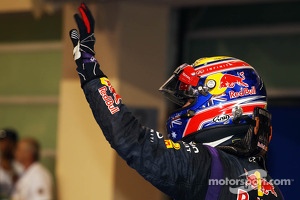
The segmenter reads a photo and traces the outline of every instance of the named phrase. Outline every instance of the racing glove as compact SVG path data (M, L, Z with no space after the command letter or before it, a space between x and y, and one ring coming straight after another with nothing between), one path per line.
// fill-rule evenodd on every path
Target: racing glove
M83 2L78 9L80 14L75 14L74 16L79 32L75 29L70 30L69 34L74 47L73 52L74 59L76 63L77 67L76 69L79 75L81 83L81 88L88 82L92 80L97 78L106 77L100 69L100 66L94 56L95 56L94 46L95 42L94 30L95 22L93 17L90 11L86 5Z

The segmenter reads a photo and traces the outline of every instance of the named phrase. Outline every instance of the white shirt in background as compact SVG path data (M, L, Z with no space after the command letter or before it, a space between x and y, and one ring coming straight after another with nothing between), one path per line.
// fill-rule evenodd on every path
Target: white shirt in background
M21 176L17 182L12 196L12 200L51 200L52 198L52 178L48 170L43 166L39 163L37 162L33 164L21 175Z
M9 173L0 166L0 199L2 198L9 197L12 190L13 184L12 178Z
M13 178L11 173L4 169L0 166L0 199L2 198L6 198L10 197L11 193L13 190ZM19 163L13 162L12 165L13 169L13 173L15 173L18 177L22 172L22 168Z

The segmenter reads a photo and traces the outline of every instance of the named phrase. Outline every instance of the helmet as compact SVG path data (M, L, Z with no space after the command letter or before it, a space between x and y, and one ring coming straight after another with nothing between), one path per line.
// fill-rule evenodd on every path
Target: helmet
M175 142L181 140L189 142L192 141L217 146L225 143L245 136L250 124L248 118L252 118L254 108L258 107L265 109L267 105L266 90L263 81L253 67L241 60L232 57L220 56L197 59L192 65L184 64L178 67L170 78L163 84L159 90L169 99L181 107L170 115L167 121L167 130L169 138ZM186 104L191 99L192 103Z

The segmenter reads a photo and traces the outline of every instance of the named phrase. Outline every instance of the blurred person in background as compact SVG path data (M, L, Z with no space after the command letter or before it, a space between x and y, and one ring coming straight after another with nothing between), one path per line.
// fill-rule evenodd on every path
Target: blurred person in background
M15 186L14 191L12 197L13 200L52 200L52 178L48 170L39 162L40 158L40 146L36 139L30 138L26 138L19 141L17 145L15 156L17 161L21 164L24 169L24 171L21 175Z
M11 129L4 129L0 130L0 200L7 199L10 195L12 191L13 185L16 181L18 176L17 173L17 169L16 164L14 161L14 153L18 139L18 135L17 132Z

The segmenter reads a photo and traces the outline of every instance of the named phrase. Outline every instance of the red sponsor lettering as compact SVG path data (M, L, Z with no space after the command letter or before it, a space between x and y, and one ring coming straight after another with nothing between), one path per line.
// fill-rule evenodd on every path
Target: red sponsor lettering
M241 90L239 92L229 91L229 95L230 99L232 99L245 96L254 95L256 94L256 90L254 86L252 86L251 89L245 88L241 88Z
M108 87L104 86L98 89L98 90L101 96L105 103L111 114L114 114L120 111L119 107L115 106L115 101L111 96L107 95L107 88Z

